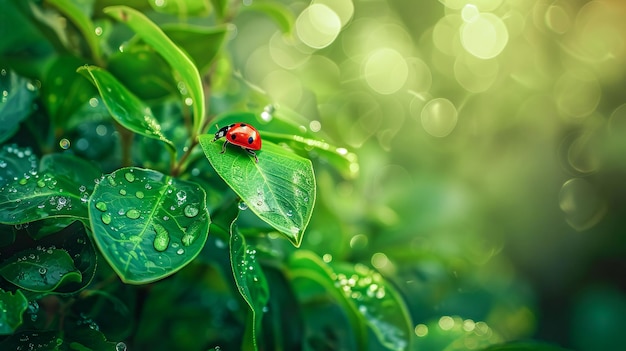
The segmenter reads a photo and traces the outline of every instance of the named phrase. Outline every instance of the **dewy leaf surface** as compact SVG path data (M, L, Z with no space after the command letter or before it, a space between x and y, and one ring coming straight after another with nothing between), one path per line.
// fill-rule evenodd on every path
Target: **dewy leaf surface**
M126 6L111 6L105 8L103 11L112 17L126 24L143 40L152 47L169 63L172 68L180 77L185 86L180 93L190 98L193 105L193 118L194 132L199 133L205 114L205 105L203 89L200 75L198 70L192 61L160 28L144 15L138 11Z
M269 288L264 274L256 258L256 250L246 244L245 237L236 230L235 220L231 226L230 247L230 255L231 265L236 284L241 295L249 306L251 310L252 342L254 348L258 350L257 339L258 335L261 335L261 323L263 314L263 310L267 305L269 298Z
M21 121L25 119L31 112L34 106L32 102L36 98L37 94L34 87L27 79L20 77L12 71L7 71L1 68L0 73L0 90L4 94L0 101L0 142L3 142L11 137L17 129Z
M89 217L95 241L106 259L124 282L136 284L148 283L168 276L182 268L198 255L206 242L210 220L209 214L205 204L206 198L205 192L196 184L167 176L156 171L130 167L120 169L104 177L95 188L89 207Z
M12 334L22 323L22 315L27 310L28 302L22 291L18 290L14 294L11 292L0 290L0 310L4 311L0 315L0 335Z
M225 153L221 153L223 141L212 142L212 135L203 135L198 138L206 156L215 170L256 215L287 237L295 246L299 246L304 232L309 222L315 202L316 190L315 178L310 160L298 156L288 150L269 142L264 142L261 150L257 151L259 162L255 163L254 159L238 147L232 145L228 146Z
M79 72L83 74L92 81L97 88L107 108L115 120L128 129L136 133L144 136L162 141L173 151L175 148L172 142L162 133L160 125L149 107L133 94L112 75L107 71L98 67L92 66L85 66L78 69Z

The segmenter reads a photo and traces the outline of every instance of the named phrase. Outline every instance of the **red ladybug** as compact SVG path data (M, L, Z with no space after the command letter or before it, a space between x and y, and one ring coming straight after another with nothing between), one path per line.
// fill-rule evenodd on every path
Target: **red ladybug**
M258 158L254 150L261 150L261 138L259 133L255 128L248 124L239 122L237 123L231 124L220 129L216 132L213 141L215 141L223 137L227 138L223 145L221 153L224 153L226 148L227 144L231 143L242 148L252 156L254 157L256 162L258 163Z

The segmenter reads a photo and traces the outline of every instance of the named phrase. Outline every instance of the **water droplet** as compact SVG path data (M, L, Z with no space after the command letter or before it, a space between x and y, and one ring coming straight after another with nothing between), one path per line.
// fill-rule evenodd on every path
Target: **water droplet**
M238 206L239 210L244 211L248 209L248 205L245 202L241 201L238 204Z
M179 255L181 255L186 251L182 248L179 249L175 252Z
M41 188L45 187L46 184L45 183L42 179L39 179L36 184L37 184L38 187Z
M115 351L127 351L127 347L125 343L123 342L118 342L115 347Z
M126 212L126 217L130 218L131 219L135 219L139 218L140 214L141 213L137 210L135 209L131 209Z
M111 222L111 214L107 212L103 213L102 212L101 218L102 222L106 225L110 224Z
M94 32L96 36L101 36L103 33L103 28L99 26L95 28Z
M177 201L179 206L183 204L186 200L187 196L186 192L182 190L181 190L176 193Z
M27 183L27 179L25 178L23 178L19 180L19 184L21 185L25 185Z
M40 267L42 268L39 268L38 272L42 275L45 275L47 273L47 269L44 267Z
M126 196L127 191L124 189L120 189L119 194L124 196L125 194Z
M112 176L108 176L107 179L110 185L112 186L116 186L116 184L115 180Z
M170 239L169 234L165 228L162 225L154 223L156 224L153 224L153 228L156 234L153 244L155 250L160 251L165 251L167 248L169 244Z
M194 242L198 235L204 221L202 220L197 220L191 224L187 229L181 240L183 246L189 246Z
M59 146L64 150L65 150L69 149L70 145L70 141L68 139L64 138L59 141Z
M135 196L139 199L143 199L144 197L144 193L141 191L137 191L135 194Z
M103 212L107 211L107 207L106 203L102 202L97 202L95 205L95 207L99 210Z
M198 215L199 211L199 210L196 206L192 205L186 205L183 211L185 216L191 218L192 218Z
M135 175L130 172L128 172L124 174L125 179L129 182L133 182L135 179Z
M80 187L79 185L79 190L80 192L84 192L86 191L86 187L85 185L81 185Z

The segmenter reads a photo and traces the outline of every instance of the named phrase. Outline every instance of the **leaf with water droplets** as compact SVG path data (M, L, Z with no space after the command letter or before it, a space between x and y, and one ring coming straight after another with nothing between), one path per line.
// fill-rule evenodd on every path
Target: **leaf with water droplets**
M99 60L101 55L99 37L96 32L93 22L90 17L92 11L90 6L79 7L80 2L69 0L49 0L49 3L54 6L72 21L81 32L82 36L87 43L95 60Z
M14 144L7 145L4 145L0 151L0 187L3 187L8 184L37 172L38 164L38 159L36 155L35 156L30 148L21 148Z
M126 24L145 42L161 55L178 75L180 77L184 87L181 92L185 96L191 99L193 111L193 132L200 133L205 115L205 103L202 83L200 75L197 68L187 54L176 45L161 29L142 13L136 10L126 6L111 6L106 8L102 11L121 22Z
M261 267L256 258L256 250L251 246L247 245L244 236L239 233L236 227L235 221L231 224L230 249L230 257L231 265L236 284L240 293L250 308L250 323L252 339L252 344L255 350L258 349L257 340L257 335L261 335L261 317L269 299L269 288L264 274Z
M16 290L14 295L12 292L0 289L0 311L3 313L0 313L0 335L12 334L22 323L22 315L27 310L28 302L24 295L20 290Z
M92 81L98 90L107 108L114 119L127 129L135 133L154 139L159 140L167 145L170 150L174 153L175 148L172 142L165 136L161 130L161 126L148 106L130 91L112 75L107 71L101 68L93 66L83 66L78 69L79 72Z
M66 250L62 249L49 249L42 250L29 249L18 252L3 262L0 268L0 276L15 285L23 289L38 292L47 292L52 291L67 283L79 282L83 279L80 271L75 267L72 259Z
M11 224L21 224L47 218L87 219L87 204L93 185L93 179L101 176L99 170L89 162L68 154L51 154L42 158L39 173L32 170L12 182L5 185L0 192L0 223Z
M33 101L37 95L33 86L27 79L20 77L12 71L5 71L3 68L3 74L0 74L0 142L3 142L10 138L17 130L21 121L29 116L33 108Z
M95 242L109 263L124 282L135 284L147 283L161 279L174 273L186 265L198 255L207 239L210 219L206 206L205 191L193 183L170 177L156 171L131 167L120 169L104 177L95 188L89 205L89 218ZM142 196L135 196L140 192Z
M283 234L296 246L300 245L302 237L311 217L316 195L316 184L312 164L309 160L296 155L288 150L270 142L264 142L262 150L257 151L259 162L257 163L241 149L230 145L225 153L221 154L222 142L212 142L212 135L203 135L198 138L206 156L218 174L248 206L257 216Z
M348 264L327 264L312 252L298 250L291 258L289 262L290 270L293 278L311 279L326 287L326 291L330 292L340 304L344 306L344 311L351 311L350 319L355 330L359 332L361 343L366 343L364 334L360 329L366 324L374 333L381 344L391 350L405 350L410 349L409 341L411 340L412 327L407 309L395 288L390 284L378 273L361 264L354 265Z

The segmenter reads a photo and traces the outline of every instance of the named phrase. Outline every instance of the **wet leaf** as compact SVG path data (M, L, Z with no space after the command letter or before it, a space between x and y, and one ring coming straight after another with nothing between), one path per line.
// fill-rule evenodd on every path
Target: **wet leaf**
M22 323L22 314L27 310L28 302L26 298L20 290L18 290L14 293L0 289L0 311L3 311L0 314L0 335L12 334Z
M223 141L213 142L212 135L201 135L199 139L204 152L214 169L252 211L264 221L283 234L296 246L300 245L304 231L309 222L315 202L316 188L312 165L309 160L296 155L288 150L270 142L264 142L262 150L257 151L259 162L255 163L254 159L239 147L229 145L224 153L221 153Z
M147 283L164 278L179 270L196 257L206 242L210 220L209 214L205 204L206 193L196 184L170 177L156 171L137 168L122 168L104 177L94 189L89 208L89 218L95 241L105 258L124 282L135 284Z
M379 342L390 350L409 350L409 342L411 338L412 328L407 308L393 286L386 281L380 274L360 264L355 265L345 264L326 264L315 255L306 251L297 251L290 260L291 273L294 277L311 279L328 288L339 303L345 306L344 310L349 311L353 314L350 319L357 331L360 325L367 325L377 337Z
M0 274L4 279L23 289L38 292L47 292L52 291L66 283L81 282L82 276L75 266L72 259L66 250L62 249L40 248L42 249L29 249L21 251L1 263Z
M153 115L151 109L119 82L115 77L105 70L94 66L84 66L77 70L91 80L97 88L104 102L114 119L127 129L136 133L150 138L159 140L166 144L172 152L175 150L173 143L162 133L160 125L157 120Z
M0 142L3 142L10 138L17 130L21 121L28 117L33 110L33 102L37 94L35 87L26 79L19 76L12 71L7 71L0 67L0 91L4 94L0 100Z
M170 65L175 73L179 75L184 87L181 92L183 96L189 97L193 107L193 131L199 134L205 117L205 105L203 89L200 75L197 68L188 56L156 25L140 12L129 7L123 6L112 6L104 9L105 13L126 24L144 41L155 49Z
M28 147L24 148L18 146L14 144L4 145L0 151L0 187L2 187L9 183L13 182L37 172L38 166L38 160L37 156L33 154L32 150Z
M252 346L256 351L258 348L258 342L257 338L261 335L261 322L264 311L269 299L269 289L266 278L256 257L256 250L252 247L246 244L245 238L236 229L235 221L234 220L230 230L231 234L230 241L230 257L231 265L236 284L241 295L251 309L249 327L251 331Z

